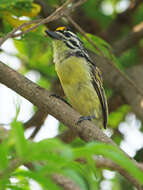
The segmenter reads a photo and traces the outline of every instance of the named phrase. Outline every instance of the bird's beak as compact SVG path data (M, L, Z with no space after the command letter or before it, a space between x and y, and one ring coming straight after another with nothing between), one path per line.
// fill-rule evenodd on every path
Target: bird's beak
M61 39L60 35L53 31L45 30L47 31L45 31L48 36L54 39L61 40Z

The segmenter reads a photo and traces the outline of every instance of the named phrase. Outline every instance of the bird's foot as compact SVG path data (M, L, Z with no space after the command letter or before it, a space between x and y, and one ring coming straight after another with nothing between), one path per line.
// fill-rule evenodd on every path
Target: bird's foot
M71 106L64 98L60 96L55 94L51 94L50 97L54 97L61 100L65 103L71 107Z
M81 116L77 122L76 124L80 124L82 122L87 120L90 121L93 119L96 119L96 116L95 115L92 115L88 116Z

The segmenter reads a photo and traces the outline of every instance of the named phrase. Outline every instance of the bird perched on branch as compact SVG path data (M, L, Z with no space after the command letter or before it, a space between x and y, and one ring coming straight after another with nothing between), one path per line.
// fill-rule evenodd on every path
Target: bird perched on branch
M83 43L75 33L65 27L57 27L56 31L52 31L46 30L47 35L52 38L53 45L54 55L55 68L66 96L74 109L79 112L83 116L79 119L78 123L84 120L90 120L94 122L97 126L106 128L108 115L108 110L106 97L104 91L102 84L102 79L101 72L95 64L90 58L85 48Z

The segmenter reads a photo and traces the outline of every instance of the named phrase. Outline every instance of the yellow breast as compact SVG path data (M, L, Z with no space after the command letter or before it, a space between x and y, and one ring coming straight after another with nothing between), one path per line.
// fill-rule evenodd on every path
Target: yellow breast
M98 118L102 117L102 110L100 102L96 92L92 84L92 80L90 71L90 67L87 63L83 58L72 57L68 59L61 63L56 64L56 70L63 88L65 93L71 104L73 108L83 115L87 116L90 115L94 115Z

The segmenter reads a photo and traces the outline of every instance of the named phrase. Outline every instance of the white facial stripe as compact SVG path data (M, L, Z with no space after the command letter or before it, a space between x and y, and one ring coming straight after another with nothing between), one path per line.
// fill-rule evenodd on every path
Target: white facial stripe
M66 41L66 43L70 48L74 49L78 48L70 41Z
M87 58L88 56L88 55L85 48L84 47L83 42L79 39L77 35L71 31L67 30L61 31L60 30L55 32L59 33L57 34L60 35L62 39L60 40L63 40L69 48L79 51L79 49L82 53L83 55L84 53Z
M69 34L74 37L76 37L78 36L74 33L70 31L68 31Z

